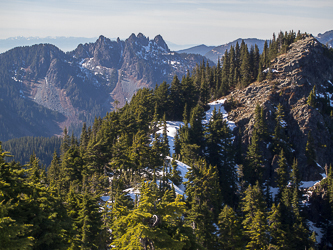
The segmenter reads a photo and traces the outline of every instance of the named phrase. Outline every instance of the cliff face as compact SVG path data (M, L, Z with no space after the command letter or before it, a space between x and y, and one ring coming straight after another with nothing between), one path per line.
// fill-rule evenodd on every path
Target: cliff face
M191 71L196 65L201 63L204 57L199 55L194 55L180 54L170 51L162 36L158 35L152 40L140 33L138 35L132 34L129 38L124 41L113 41L102 36L94 43L79 45L77 49L68 54L72 56L86 69L96 75L98 74L106 79L110 88L110 96L119 102L119 106L123 106L133 95L137 90L143 87L151 88L164 81L171 82L175 73L180 77L185 74L187 70Z
M234 91L227 96L227 100L233 100L237 107L233 109L229 112L229 119L235 121L241 129L242 134L238 135L236 130L237 137L241 136L243 144L248 145L253 131L254 119L254 110L258 102L264 108L267 124L269 134L273 134L274 128L276 123L274 114L279 103L282 104L285 115L286 129L286 135L291 145L291 153L293 157L297 159L301 175L303 180L318 180L322 178L320 174L324 172L324 165L333 162L332 141L332 129L333 124L332 119L329 114L333 103L332 95L333 91L333 61L328 50L321 45L316 39L311 36L306 36L301 40L291 45L287 53L279 56L271 62L271 67L270 71L271 79L260 82L256 82L244 89ZM276 167L276 158L270 149L269 145L262 145L262 150L265 160L266 176L273 175ZM308 138L309 130L313 138L313 143L317 164L308 164L305 149ZM315 108L307 104L308 95L316 85L316 104Z

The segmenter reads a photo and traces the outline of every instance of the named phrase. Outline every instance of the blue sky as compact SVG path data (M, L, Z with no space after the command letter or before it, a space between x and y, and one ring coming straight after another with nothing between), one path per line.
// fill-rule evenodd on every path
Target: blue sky
M314 35L333 29L333 0L281 0L277 1L265 0L177 0L136 0L30 0L0 0L0 39L16 36L37 36L41 37L54 36L97 37L101 35L111 38L119 37L124 40L132 33L136 34L140 32L152 38L160 33L165 40L178 44L195 44L218 45L240 38L253 38L270 39L273 32L296 30L305 31Z

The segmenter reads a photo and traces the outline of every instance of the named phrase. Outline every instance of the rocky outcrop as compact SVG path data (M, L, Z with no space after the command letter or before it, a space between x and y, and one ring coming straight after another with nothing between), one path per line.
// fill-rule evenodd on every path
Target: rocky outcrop
M299 168L302 176L302 180L318 180L322 178L320 174L324 171L322 167L333 162L332 141L332 120L323 103L328 102L328 107L333 100L332 98L333 88L332 82L333 78L333 61L328 54L328 50L312 36L304 36L302 39L290 45L288 52L279 56L271 62L271 79L253 83L246 88L241 90L235 90L227 96L228 102L232 101L237 108L232 109L229 113L229 119L233 120L241 129L242 142L247 145L252 134L254 122L254 110L257 103L264 107L269 133L273 134L275 123L275 118L274 114L279 103L282 104L285 114L286 130L286 134L292 147L291 152L293 157L297 159L299 164ZM317 164L308 164L305 154L305 148L307 141L309 131L311 131ZM262 148L266 161L265 166L267 170L266 173L272 174L277 164L268 146ZM316 86L318 102L316 108L312 107L307 104L307 99L314 86Z
M171 52L161 35L158 35L152 40L140 33L138 35L132 34L129 38L124 41L117 39L117 41L112 41L102 36L94 43L79 45L77 49L68 54L72 56L80 62L83 68L87 69L91 72L107 79L110 90L111 97L119 102L119 107L123 106L133 95L137 90L143 87L151 88L164 81L171 82L176 73L179 77L185 74L187 70L191 71L196 65L201 63L204 57L199 55L189 55L185 54L181 55L175 52Z

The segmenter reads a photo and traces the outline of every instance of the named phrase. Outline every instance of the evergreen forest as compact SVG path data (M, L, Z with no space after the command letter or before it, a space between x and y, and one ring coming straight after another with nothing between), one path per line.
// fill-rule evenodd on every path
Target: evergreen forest
M151 249L189 250L208 249L333 249L333 167L329 168L327 178L322 182L327 194L324 201L326 218L321 245L317 243L315 232L310 230L304 207L297 161L290 156L288 138L284 138L282 121L284 114L282 106L277 107L276 115L276 126L273 134L269 134L265 121L264 108L256 105L254 131L250 142L245 149L235 137L220 110L214 110L208 123L203 123L209 102L222 97L235 88L243 88L255 81L271 78L271 71L263 71L269 67L271 59L287 51L288 45L301 38L302 34L291 31L282 33L267 42L261 55L257 46L249 48L243 42L228 51L215 67L203 62L193 72L189 72L180 79L176 75L170 85L164 82L152 89L141 88L125 106L109 113L104 118L96 117L91 127L83 124L80 138L70 134L65 128L60 144L55 138L39 141L40 145L52 145L46 155L52 154L52 161L48 164L47 157L37 150L32 152L28 160L11 160L11 151L36 143L32 138L23 139L15 145L7 142L0 144L0 249ZM259 147L264 141L269 141L272 149L278 156L278 166L276 177L277 194L273 197L269 188L269 180L265 179L262 167L264 159ZM171 148L168 134L167 121L182 121ZM181 162L189 166L186 175L182 176L179 166ZM309 139L308 160L313 159ZM179 188L185 190L181 196Z

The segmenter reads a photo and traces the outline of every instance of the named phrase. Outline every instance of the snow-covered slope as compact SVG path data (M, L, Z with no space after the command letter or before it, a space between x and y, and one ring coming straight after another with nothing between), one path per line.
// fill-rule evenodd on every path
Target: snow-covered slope
M228 121L227 122L232 131L236 126L234 122L228 120L228 115L223 106L225 99L220 99L222 100L217 100L212 102L208 104L210 108L206 113L205 118L203 122L204 125L208 124L212 116L214 109L219 110L223 114L223 118ZM173 158L171 157L174 153L174 139L180 127L185 125L180 121L167 121L167 132L170 152L170 156L167 157L167 158L171 164ZM183 178L183 182L186 182L188 180L184 177L190 168L191 167L180 161L176 160L178 169L181 173L181 177ZM185 187L181 184L182 185L177 186L169 180L169 185L171 186L173 185L177 194L184 195L185 191ZM123 191L128 193L132 199L135 199L135 196L139 194L139 191L135 188L130 188ZM163 128L161 127L159 131L157 131L158 135L163 133ZM160 173L161 175L164 173Z

